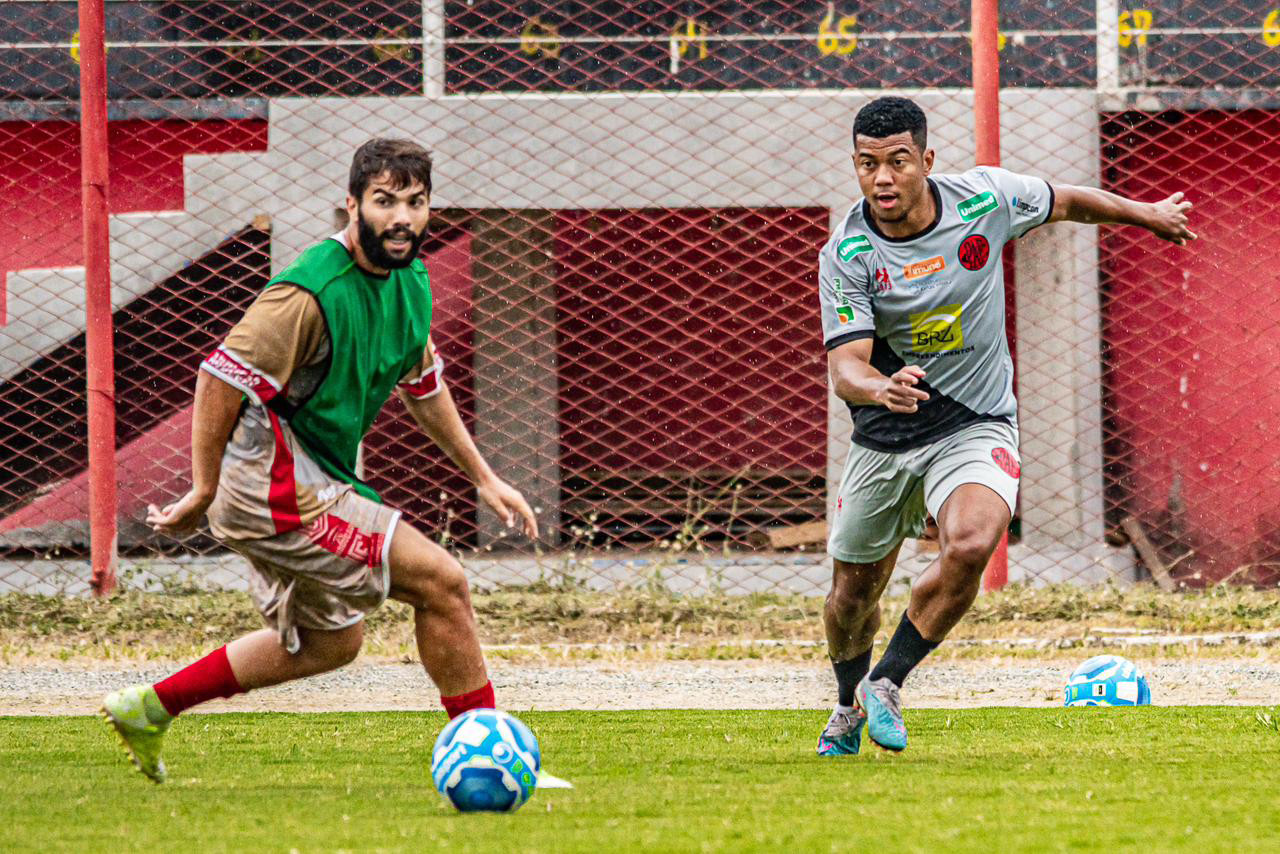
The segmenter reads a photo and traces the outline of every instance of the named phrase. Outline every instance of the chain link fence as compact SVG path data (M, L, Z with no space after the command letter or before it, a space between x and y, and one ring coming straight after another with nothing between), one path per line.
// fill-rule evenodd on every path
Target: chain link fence
M189 480L190 403L196 368L271 276L307 246L344 226L345 174L354 148L374 134L412 137L435 151L432 236L424 248L437 308L434 334L464 418L493 467L531 498L546 533L537 546L515 541L475 503L475 493L392 400L365 441L368 481L421 528L460 553L478 583L660 584L675 589L823 591L828 572L820 530L848 442L848 412L828 394L817 316L816 252L858 193L848 158L851 118L868 97L888 91L915 96L929 115L939 171L964 171L975 159L968 2L578 2L259 2L255 0L108 0L106 18L120 549L126 582L163 583L175 575L235 586L244 567L203 533L181 541L156 537L141 524L146 505L179 497ZM1149 201L1183 189L1194 202L1195 248L1179 249L1132 229L1038 228L1006 253L1009 330L1017 358L1024 474L1020 508L1011 530L1010 581L1275 584L1280 577L1280 463L1269 438L1280 425L1280 395L1265 378L1280 320L1280 169L1267 150L1280 129L1280 12L1241 0L1078 4L1001 2L1002 165L1058 182L1100 186ZM79 592L89 580L76 4L72 2L0 3L0 212L12 226L0 236L0 589ZM908 544L900 565L907 577L929 562L929 544Z

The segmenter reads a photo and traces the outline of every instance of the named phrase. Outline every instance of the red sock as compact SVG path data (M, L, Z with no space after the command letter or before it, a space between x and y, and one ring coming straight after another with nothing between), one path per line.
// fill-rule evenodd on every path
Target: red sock
M454 718L463 713L472 709L495 708L495 693L491 682L487 682L483 687L467 693L448 697L442 696L441 700L450 718Z
M245 691L238 682L231 668L225 645L196 662L154 685L156 694L166 711L175 716L193 706L214 698L227 698Z

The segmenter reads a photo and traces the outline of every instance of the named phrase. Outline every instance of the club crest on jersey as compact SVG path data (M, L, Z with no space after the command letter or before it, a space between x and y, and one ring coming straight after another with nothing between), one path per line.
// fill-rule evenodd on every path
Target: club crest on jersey
M849 261L858 254L871 251L873 247L867 237L863 235L856 235L856 236L844 239L837 245L837 254L842 261Z
M968 237L962 242L958 250L958 259L962 267L971 271L981 270L986 264L990 255L990 245L984 236L975 234Z
M961 304L951 304L910 315L912 351L916 353L939 353L961 349L963 345L963 334L961 318L963 308Z
M971 222L993 212L999 208L999 201L996 195L990 191L985 191L957 203L956 208L963 222Z
M946 267L944 256L935 257L905 265L903 269L904 277L909 281L924 278L940 271Z

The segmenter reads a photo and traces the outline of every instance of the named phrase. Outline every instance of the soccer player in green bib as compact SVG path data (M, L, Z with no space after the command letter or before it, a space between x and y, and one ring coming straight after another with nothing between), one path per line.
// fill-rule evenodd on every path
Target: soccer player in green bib
M418 652L451 717L473 708L493 708L495 699L479 645L466 577L459 562L390 509L356 473L360 442L394 389L420 427L475 483L478 497L510 526L536 538L537 520L523 496L489 469L459 417L431 339L432 303L427 271L417 255L427 232L432 164L427 150L406 140L374 139L359 147L350 169L347 204L349 224L343 231L309 248L268 284L221 345L200 364L193 411L191 490L165 508L149 507L147 521L156 531L175 534L192 530L206 514L213 537L244 556L252 568L252 593L268 628L243 636L154 685L135 685L107 695L102 710L140 771L158 783L166 777L160 746L172 719L195 704L328 671L353 661L362 645L364 616L391 597L413 606Z
M1056 184L997 168L979 167L957 175L930 175L935 153L927 147L926 116L913 101L886 96L864 106L855 117L853 161L863 196L834 231L819 255L819 286L823 334L834 393L852 409L854 433L830 527L828 551L833 558L833 583L823 612L829 651L838 685L838 702L818 742L819 755L857 754L864 724L872 741L885 749L900 751L908 744L898 691L908 674L951 630L975 599L984 570L1014 512L1020 473L1013 367L1005 332L1005 300L1001 252L1006 243L1047 222L1134 224L1179 245L1194 239L1186 215L1191 206L1179 192L1156 203L1140 203L1101 190ZM922 533L928 515L937 520L941 554L914 583L909 604L880 661L871 669L871 648L882 618L878 601L892 573L902 540Z

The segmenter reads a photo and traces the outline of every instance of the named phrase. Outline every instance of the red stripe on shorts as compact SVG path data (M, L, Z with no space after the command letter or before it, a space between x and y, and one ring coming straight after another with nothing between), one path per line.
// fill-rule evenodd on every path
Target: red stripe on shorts
M385 534L365 532L340 517L326 513L317 518L304 529L304 534L317 545L336 556L377 569L381 565L382 549Z
M298 528L301 524L297 498L294 459L285 439L278 417L275 413L268 410L275 440L275 453L272 461L268 503L276 533L284 533Z

